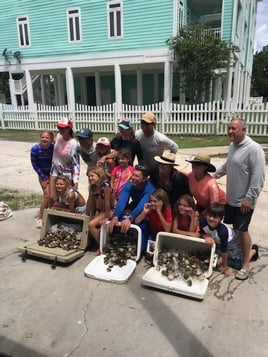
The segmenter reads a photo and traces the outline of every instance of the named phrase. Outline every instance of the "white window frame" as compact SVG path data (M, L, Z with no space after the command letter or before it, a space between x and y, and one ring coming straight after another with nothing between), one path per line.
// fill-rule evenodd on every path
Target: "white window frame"
M16 18L17 27L19 47L22 48L30 47L31 45L30 33L29 20L27 15L21 15Z
M119 39L123 38L123 5L121 0L116 1L116 0L112 1L108 1L107 4L107 14L108 34L108 38L111 39ZM119 33L118 29L122 31ZM120 17L119 19L117 18Z
M183 0L179 0L178 3L178 20L177 18L178 31L179 33L180 29L184 26L184 2Z
M81 17L81 13L80 8L70 8L66 9L67 19L68 39L70 43L77 43L82 41L82 36Z

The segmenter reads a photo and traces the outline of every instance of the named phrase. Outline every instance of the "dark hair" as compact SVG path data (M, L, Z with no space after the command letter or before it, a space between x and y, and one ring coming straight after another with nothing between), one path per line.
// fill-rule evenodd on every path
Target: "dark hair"
M216 218L218 217L222 219L223 219L225 212L225 206L223 204L217 203L212 203L207 209L207 214L209 214Z
M149 176L149 168L145 165L137 165L133 168L136 170L140 171L142 173L143 177L144 177L148 178Z
M174 205L173 208L173 212L174 216L180 216L179 210L178 207L179 204L182 199L186 201L190 208L191 207L194 211L198 211L197 210L196 204L194 199L191 195L187 194L182 194L184 195L181 195Z
M130 162L132 157L130 150L129 150L125 148L121 148L118 152L117 159L120 156L129 160Z

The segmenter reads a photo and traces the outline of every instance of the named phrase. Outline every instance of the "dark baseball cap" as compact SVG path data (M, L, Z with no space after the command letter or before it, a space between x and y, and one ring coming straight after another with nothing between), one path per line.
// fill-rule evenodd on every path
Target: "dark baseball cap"
M81 129L80 131L76 132L76 136L79 138L91 138L93 137L93 133L90 129L86 128Z

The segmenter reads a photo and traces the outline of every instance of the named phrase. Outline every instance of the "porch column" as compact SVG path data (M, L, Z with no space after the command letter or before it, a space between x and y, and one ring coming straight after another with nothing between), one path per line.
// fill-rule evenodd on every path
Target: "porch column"
M239 61L237 59L235 67L234 83L233 94L233 101L236 105L237 104L239 100L240 82L240 78L241 70Z
M15 83L13 79L12 80L12 75L10 71L9 74L9 87L11 100L11 104L16 106L17 105L17 101L15 93Z
M41 95L41 100L42 104L47 104L46 101L45 85L44 76L43 74L40 75L40 79Z
M121 75L121 71L120 66L119 64L115 64L114 67L115 85L115 96L116 102L121 109L122 101L122 90Z
M100 106L102 104L101 101L101 89L100 74L97 70L95 73L95 83L96 99L96 106Z
M141 106L143 103L143 83L142 70L143 69L139 68L137 70L137 105Z
M67 98L67 102L72 120L75 120L75 100L74 85L72 69L69 67L67 67L66 70L66 82Z
M26 69L25 72L26 81L27 89L28 104L30 108L32 108L34 104L34 98L33 93L32 80L31 76L30 71Z
M171 82L170 78L171 74L171 64L168 60L164 65L164 102L166 103L170 103L171 101Z
M221 75L217 75L215 78L214 87L214 94L212 99L216 101L220 101L222 98L222 77Z

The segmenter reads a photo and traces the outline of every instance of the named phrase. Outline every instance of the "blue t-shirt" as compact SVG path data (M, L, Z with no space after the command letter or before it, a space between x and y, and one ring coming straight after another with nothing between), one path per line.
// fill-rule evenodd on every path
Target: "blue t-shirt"
M41 179L42 181L46 181L49 177L52 163L53 149L54 151L54 144L52 144L46 149L42 148L41 144L36 144L32 146L30 155L31 161L31 163L33 168Z

